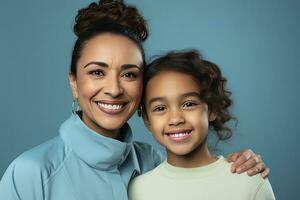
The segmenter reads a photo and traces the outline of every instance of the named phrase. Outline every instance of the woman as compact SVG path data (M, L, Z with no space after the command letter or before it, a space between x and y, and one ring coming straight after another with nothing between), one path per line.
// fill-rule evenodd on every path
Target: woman
M32 200L43 199L119 199L127 199L127 187L130 179L155 167L162 161L161 157L150 145L132 141L132 136L130 128L126 122L138 108L142 94L142 82L145 59L142 43L148 36L147 26L143 18L134 7L127 6L121 1L100 1L99 4L93 3L79 11L74 28L75 33L78 37L73 49L70 73L70 83L75 101L79 103L81 111L74 110L74 114L60 126L59 136L22 154L9 166L0 183L0 199L28 199ZM245 163L240 167L251 168L252 172L264 170L264 163L248 149L241 154L236 152L231 159L237 161L232 168L233 172L238 164Z

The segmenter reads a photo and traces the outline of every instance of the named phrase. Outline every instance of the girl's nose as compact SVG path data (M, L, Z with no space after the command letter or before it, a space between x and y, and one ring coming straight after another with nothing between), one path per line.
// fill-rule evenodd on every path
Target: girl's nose
M170 112L169 122L169 126L175 126L185 123L185 121L184 116L183 116L181 111L177 109Z

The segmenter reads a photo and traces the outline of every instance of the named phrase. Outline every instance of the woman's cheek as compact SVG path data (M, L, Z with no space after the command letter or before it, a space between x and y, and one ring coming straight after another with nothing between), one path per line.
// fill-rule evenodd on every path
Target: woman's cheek
M142 82L141 80L137 80L137 81L132 82L132 84L128 84L127 88L128 94L134 98L138 105L139 105L139 104L141 100L142 94L143 90L142 92L143 87L142 86Z

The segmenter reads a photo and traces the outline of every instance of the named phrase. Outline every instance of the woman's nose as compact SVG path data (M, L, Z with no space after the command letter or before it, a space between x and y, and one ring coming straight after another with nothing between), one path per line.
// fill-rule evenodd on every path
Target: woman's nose
M112 76L108 76L106 82L104 89L103 89L105 94L110 96L114 98L115 98L123 94L124 91L117 76L111 75Z

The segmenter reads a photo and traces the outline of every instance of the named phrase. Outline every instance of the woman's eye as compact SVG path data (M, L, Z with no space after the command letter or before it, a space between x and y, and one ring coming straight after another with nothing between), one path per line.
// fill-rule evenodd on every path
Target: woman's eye
M91 75L99 77L99 76L103 76L105 74L100 70L95 70L90 72Z
M132 79L137 77L136 73L130 72L128 72L122 75L123 77Z
M166 109L165 108L164 106L157 106L159 107L155 107L153 110L153 112L162 112Z

